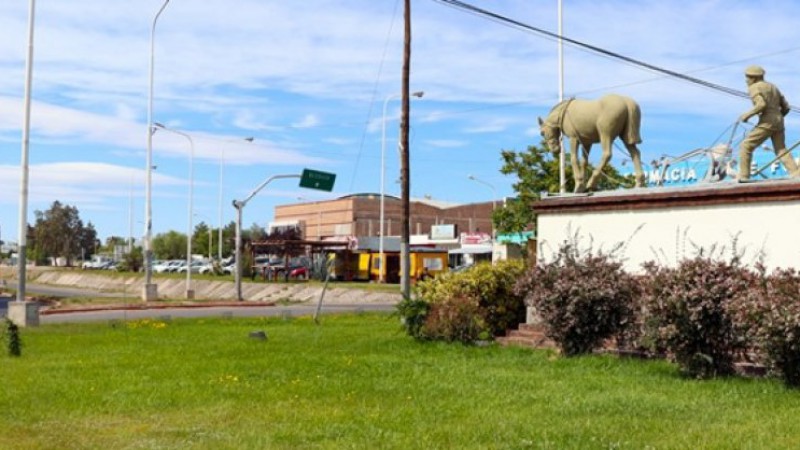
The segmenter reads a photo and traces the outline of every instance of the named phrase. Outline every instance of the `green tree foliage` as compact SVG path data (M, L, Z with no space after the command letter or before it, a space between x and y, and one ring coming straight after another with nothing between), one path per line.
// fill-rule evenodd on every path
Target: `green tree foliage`
M209 255L213 255L214 241L216 237L214 230L203 221L195 226L192 238L192 248L194 254Z
M223 257L229 256L233 254L235 250L235 235L236 225L234 221L232 221L224 227L223 226L222 251Z
M119 266L119 270L131 272L138 272L143 266L143 251L141 247L134 247L131 252L126 253L123 255L123 259L121 265Z
M93 253L96 247L96 232L90 222L86 227L80 218L78 208L67 205L62 205L59 201L55 201L47 211L35 211L36 220L33 229L34 252L37 262L46 257L65 258L67 265L72 265L73 259L82 253L87 254Z
M157 259L167 260L172 259L185 259L186 257L187 238L185 234L172 230L166 233L161 233L153 237L152 245L154 254Z
M495 211L493 218L496 229L501 233L516 233L530 229L535 222L535 213L530 207L532 203L540 198L542 192L558 193L560 188L558 155L550 152L546 146L541 147L529 146L525 152L518 152L511 150L501 150L501 156L503 163L500 172L506 175L516 175L517 180L512 186L518 196ZM607 165L602 173L606 176L601 178L597 186L597 190L611 190L635 185L632 174L623 178L614 167ZM566 188L568 192L572 192L574 185L571 166L567 163L566 172ZM587 171L591 172L594 168L590 165Z
M100 243L97 236L97 232L93 224L90 221L81 231L79 239L80 242L81 256L85 258L95 253L98 248Z

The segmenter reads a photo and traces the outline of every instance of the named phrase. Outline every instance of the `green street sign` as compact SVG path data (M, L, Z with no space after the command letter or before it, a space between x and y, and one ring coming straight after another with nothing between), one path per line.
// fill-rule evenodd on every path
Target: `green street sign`
M335 182L336 174L309 169L304 169L300 181L299 186L301 187L326 191L328 192L332 191Z

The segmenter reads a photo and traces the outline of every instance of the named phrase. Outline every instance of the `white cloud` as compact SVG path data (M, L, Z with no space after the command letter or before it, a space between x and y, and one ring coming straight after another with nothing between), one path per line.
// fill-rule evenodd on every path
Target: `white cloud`
M438 148L458 148L467 146L469 142L457 140L426 140L423 145Z
M310 114L305 115L300 121L292 124L292 127L297 128L310 128L320 125L320 120L316 115Z
M202 2L171 2L159 19L155 36L154 119L193 135L199 169L209 170L222 156L236 173L234 192L247 192L257 182L240 174L247 169L316 165L350 171L339 186L373 185L365 168L377 157L384 99L401 91L402 6L395 2L365 2L361 0L307 0L301 9L295 2L237 1L210 0ZM153 16L164 1L116 2L85 0L78 2L42 2L37 5L31 145L33 152L31 191L39 199L60 193L86 202L126 192L125 160L144 167L150 33ZM463 148L474 156L473 169L497 172L492 148L522 148L527 143L538 143L537 115L544 115L558 99L556 42L430 1L414 4L411 73L411 90L425 90L425 98L412 101L413 138L433 148ZM762 64L790 101L800 105L800 81L796 66L800 2L785 0L761 3L722 0L622 1L589 2L565 2L564 19L566 36L641 60L744 91L741 69L752 63ZM643 109L643 152L657 154L702 146L728 127L749 105L747 101L648 72L568 45L565 50L566 94L592 98L614 91L635 97ZM14 203L14 183L20 136L27 16L26 2L2 2L0 12L0 142L0 168L6 193L3 203ZM551 31L556 31L556 3L512 0L472 0L478 6ZM158 132L153 138L154 156L159 166L184 161L189 153L185 137ZM396 140L400 106L399 98L387 108L387 139ZM341 156L362 153L361 167ZM797 120L790 114L788 124L796 129ZM252 144L241 140L250 134L256 138ZM101 190L89 181L103 179ZM770 26L757 26L766 17Z

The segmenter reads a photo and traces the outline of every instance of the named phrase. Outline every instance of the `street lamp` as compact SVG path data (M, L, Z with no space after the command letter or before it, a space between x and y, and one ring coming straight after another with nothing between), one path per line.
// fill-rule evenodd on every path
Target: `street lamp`
M235 254L235 283L237 300L242 301L241 274L241 246L242 242L241 229L243 209L250 200L259 192L275 179L296 178L301 178L300 174L284 174L280 175L273 175L263 182L255 189L243 200L233 200L233 205L237 212L236 231Z
M184 132L167 127L161 123L155 122L153 132L157 129L162 129L166 131L174 133L184 137L189 140L190 146L189 175L188 210L187 217L188 217L187 232L187 253L186 260L187 268L186 291L186 299L194 299L194 292L191 288L192 239L193 219L193 201L194 167L193 161L194 159L194 142L191 136Z
M223 186L224 160L224 151L225 147L223 145L220 152L219 182L219 189L218 210L219 218L218 241L218 258L221 264L222 259L223 247ZM247 137L243 139L248 142L252 143L254 139L253 137Z
M385 170L386 116L387 108L389 101L400 96L400 94L392 94L385 98L383 107L382 126L381 151L380 202L380 220L379 255L380 264L379 273L379 282L382 283L385 281L384 270L385 266L384 243L384 237L385 185ZM418 91L411 94L413 96L419 98L423 97L425 91Z
M152 263L153 259L152 240L152 171L153 167L152 158L153 110L154 61L154 41L156 24L159 17L170 1L166 0L153 18L150 36L149 93L148 98L147 121L147 144L146 167L146 184L145 239L144 243L145 251L144 259L145 271L145 284L143 294L143 301L151 301L157 299L157 285L152 283Z
M496 190L493 185L489 183L479 179L473 175L468 175L468 179L482 184L488 187L492 190L493 197L492 204L492 212L494 213L496 206L496 202L497 194ZM494 242L495 236L495 229L493 221L492 224L492 238Z
M27 217L29 174L29 146L33 60L35 1L30 0L29 9L28 40L28 48L25 71L26 75L24 89L24 107L21 154L21 171L18 238L18 259L17 264L18 286L15 303L9 305L9 318L19 325L38 325L38 309L35 303L25 304L26 278L26 268L27 232L28 228ZM36 312L31 314L31 323L28 323L28 305Z

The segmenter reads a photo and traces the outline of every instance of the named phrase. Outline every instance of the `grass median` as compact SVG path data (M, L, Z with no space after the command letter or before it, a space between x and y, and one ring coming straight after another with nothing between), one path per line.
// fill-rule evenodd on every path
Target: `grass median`
M232 448L389 448L796 448L800 446L800 395L771 380L729 379L698 381L681 378L674 366L662 361L623 360L609 355L564 359L546 351L494 346L477 347L415 342L401 332L397 317L379 314L325 315L317 326L307 317L240 319L146 320L89 324L48 325L23 330L23 357L0 356L0 448ZM250 339L249 332L265 330L268 340Z

